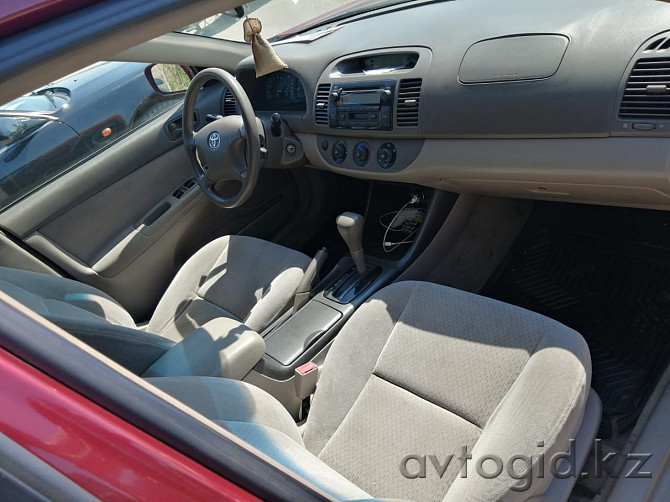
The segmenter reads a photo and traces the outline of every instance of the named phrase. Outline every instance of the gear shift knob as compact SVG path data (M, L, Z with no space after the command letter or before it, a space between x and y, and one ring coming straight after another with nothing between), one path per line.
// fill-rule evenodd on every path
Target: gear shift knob
M354 263L359 274L362 274L365 270L365 262L362 241L364 222L364 217L359 214L351 212L346 212L337 217L336 224L339 232L349 249Z

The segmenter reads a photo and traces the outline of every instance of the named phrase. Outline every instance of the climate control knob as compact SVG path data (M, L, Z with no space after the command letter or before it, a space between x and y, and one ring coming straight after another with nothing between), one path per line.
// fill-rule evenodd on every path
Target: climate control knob
M334 161L338 164L343 163L346 158L347 154L347 147L345 141L339 140L341 141L336 142L332 150L332 156Z
M354 161L357 166L362 167L368 162L370 155L370 150L369 145L365 142L361 142L356 145L353 154Z
M396 160L397 153L397 149L393 143L387 142L382 145L379 149L377 153L377 159L379 166L383 169L388 169L392 167Z

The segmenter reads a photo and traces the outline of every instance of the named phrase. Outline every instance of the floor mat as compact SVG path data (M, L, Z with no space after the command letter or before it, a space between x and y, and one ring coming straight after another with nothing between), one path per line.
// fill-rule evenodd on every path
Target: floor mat
M504 266L482 291L485 295L541 313L573 328L582 334L590 347L593 366L592 386L599 394L603 403L603 419L599 436L606 438L630 425L636 420L658 377L667 364L670 353L670 250L668 222L670 214L648 211L539 204L511 252ZM563 206L558 213L555 206Z

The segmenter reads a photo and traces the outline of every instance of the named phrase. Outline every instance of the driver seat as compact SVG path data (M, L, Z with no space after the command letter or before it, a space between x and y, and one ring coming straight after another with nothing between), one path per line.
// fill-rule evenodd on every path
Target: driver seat
M191 257L178 272L160 300L146 328L141 330L127 311L115 300L104 292L82 283L61 277L15 269L0 267L0 289L36 312L132 371L141 375L170 349L210 322L223 318L232 321L217 326L241 328L234 333L238 340L249 329L259 334L287 309L310 261L303 253L257 238L233 235L219 238L206 245ZM235 337L222 345L235 343ZM264 344L260 339L262 356ZM213 338L222 335L214 332Z

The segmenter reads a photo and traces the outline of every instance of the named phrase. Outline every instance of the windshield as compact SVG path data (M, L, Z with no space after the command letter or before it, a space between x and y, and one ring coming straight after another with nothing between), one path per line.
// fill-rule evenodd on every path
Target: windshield
M47 90L39 93L35 92L16 99L10 102L0 106L0 111L10 111L47 112L55 112L67 106L69 98L64 92L55 92L51 90Z
M303 31L315 25L388 6L405 2L410 0L257 0L247 4L246 14L250 17L256 17L260 19L263 25L262 34L266 39L270 39L287 31ZM237 17L243 12L239 8L238 11L230 11L212 16L199 22L180 28L179 32L228 40L240 42L244 42L242 24L244 19Z

